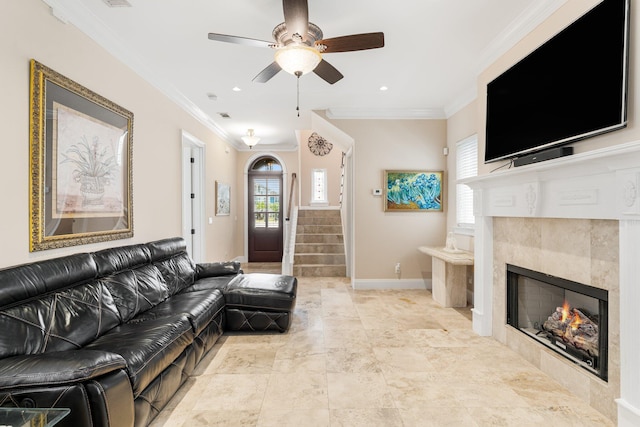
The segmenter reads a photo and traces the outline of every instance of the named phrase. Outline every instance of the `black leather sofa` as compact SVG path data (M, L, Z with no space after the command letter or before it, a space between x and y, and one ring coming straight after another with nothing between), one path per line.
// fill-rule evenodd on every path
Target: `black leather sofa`
M272 274L243 274L237 262L196 264L189 258L183 239L171 238L149 243L111 248L93 253L82 253L41 261L0 270L0 406L25 407L64 407L72 410L59 426L101 426L120 427L148 425L173 396L225 330L240 331L287 331L291 323L298 283L295 277Z

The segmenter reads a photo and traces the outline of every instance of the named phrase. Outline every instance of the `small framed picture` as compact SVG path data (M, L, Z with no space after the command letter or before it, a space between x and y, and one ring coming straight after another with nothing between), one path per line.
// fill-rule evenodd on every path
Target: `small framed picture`
M230 185L216 181L215 184L215 198L216 202L215 213L216 216L225 216L230 215Z

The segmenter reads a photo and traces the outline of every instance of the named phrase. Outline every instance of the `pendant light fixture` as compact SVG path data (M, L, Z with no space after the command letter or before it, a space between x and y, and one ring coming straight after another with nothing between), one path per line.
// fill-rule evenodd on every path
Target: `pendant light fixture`
M244 142L250 149L252 148L258 143L260 139L259 137L255 136L254 131L253 129L248 129L247 131L247 135L241 137Z

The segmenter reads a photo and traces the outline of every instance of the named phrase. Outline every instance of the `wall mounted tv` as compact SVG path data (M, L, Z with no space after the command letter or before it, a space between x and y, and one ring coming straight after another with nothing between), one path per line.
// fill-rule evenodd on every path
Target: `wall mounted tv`
M626 120L629 25L629 0L604 0L573 23L487 85L487 111L485 153L485 163L506 159L513 159L625 127Z

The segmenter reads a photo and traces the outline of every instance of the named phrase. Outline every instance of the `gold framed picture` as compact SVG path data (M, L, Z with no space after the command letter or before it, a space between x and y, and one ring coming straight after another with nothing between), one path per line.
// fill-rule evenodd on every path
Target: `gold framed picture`
M132 177L133 113L32 59L30 72L30 251L36 251L133 237Z

